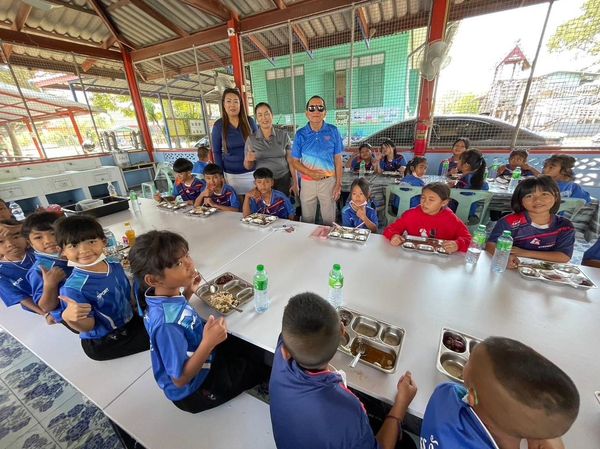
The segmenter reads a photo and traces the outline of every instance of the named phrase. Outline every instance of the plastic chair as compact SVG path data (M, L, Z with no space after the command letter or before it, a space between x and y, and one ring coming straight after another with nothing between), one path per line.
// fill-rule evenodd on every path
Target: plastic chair
M450 197L458 204L455 214L464 222L472 233L476 229L479 224L483 224L487 218L489 208L493 194L487 191L462 189L451 189ZM478 204L482 204L481 208Z
M143 198L152 199L157 192L154 182L145 182L141 184L142 192L142 196Z
M171 166L166 163L158 163L154 180L154 184L157 190L162 193L168 192L169 193L172 191L175 177L175 174Z
M421 195L422 187L418 187L405 185L390 185L386 187L385 202L385 212L388 225L392 223L407 210L410 209L410 203L413 198ZM394 216L391 210L391 198L398 198L398 209Z
M565 217L570 219L577 214L580 210L586 203L584 199L578 198L561 198L560 206L557 214Z

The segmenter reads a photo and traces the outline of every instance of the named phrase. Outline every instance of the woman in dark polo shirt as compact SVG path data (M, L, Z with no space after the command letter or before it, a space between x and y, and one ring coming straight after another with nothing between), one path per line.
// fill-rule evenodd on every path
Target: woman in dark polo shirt
M293 191L298 197L298 180L291 159L291 142L287 131L273 128L273 117L272 110L269 104L262 102L255 105L255 118L258 124L258 130L247 138L245 152L244 167L248 170L253 170L264 167L270 169L274 175L274 189L287 194Z

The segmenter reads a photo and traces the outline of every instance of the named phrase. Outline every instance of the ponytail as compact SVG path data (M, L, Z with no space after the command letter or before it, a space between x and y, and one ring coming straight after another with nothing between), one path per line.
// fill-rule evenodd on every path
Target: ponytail
M424 157L415 157L407 163L406 167L406 171L405 175L413 175L415 170L417 166L421 163L427 162L427 159Z
M462 163L466 163L474 170L473 174L471 178L470 187L475 190L479 190L483 187L484 183L484 176L487 165L482 153L479 150L473 149L464 152L460 156Z

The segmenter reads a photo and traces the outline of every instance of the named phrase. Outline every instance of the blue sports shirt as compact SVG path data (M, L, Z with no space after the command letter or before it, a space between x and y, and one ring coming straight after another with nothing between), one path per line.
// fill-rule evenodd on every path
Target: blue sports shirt
M187 201L195 201L200 194L206 187L205 181L194 177L192 183L188 186L181 182L176 182L173 187L172 194L173 197L181 196L182 200Z
M17 304L31 297L31 287L27 279L27 273L35 261L32 251L27 251L22 260L18 262L11 262L3 260L0 261L0 298L7 307Z
M557 184L558 184L562 199L563 198L577 198L584 199L587 205L591 202L591 198L590 194L586 191L578 184L572 181L558 181Z
M44 282L41 267L44 267L47 271L56 266L63 270L65 274L65 279L58 284L58 291L64 284L66 279L71 275L73 268L68 266L68 262L67 260L36 252L35 255L35 261L27 274L27 278L32 290L32 298L36 305L38 305L43 293ZM56 322L62 322L62 317L61 315L64 310L64 306L60 300L58 307L54 310L50 312Z
M291 216L295 214L295 209L292 205L288 196L277 190L272 190L271 203L267 205L262 198L258 201L253 198L250 199L250 208L252 213L258 213L276 216L280 218L288 219Z
M302 164L311 169L323 170L330 176L335 176L335 156L343 152L343 144L341 136L336 126L324 122L320 130L315 132L311 128L309 123L297 131L293 144L292 151L292 157L301 160ZM312 178L302 175L302 179L312 180Z
M222 206L233 207L239 209L240 205L239 199L234 189L229 184L224 184L220 194L213 193L210 197L213 202L217 204Z
M366 228L364 222L358 217L356 212L349 203L342 209L342 225L348 227L362 227ZM378 226L378 219L377 210L374 208L372 203L367 203L367 205L365 206L367 218L377 226Z

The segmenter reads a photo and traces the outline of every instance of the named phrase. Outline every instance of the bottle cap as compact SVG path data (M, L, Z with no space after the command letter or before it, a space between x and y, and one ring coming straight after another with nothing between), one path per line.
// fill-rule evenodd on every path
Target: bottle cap
M260 264L258 266L257 264L257 268L256 266L257 271L264 271L264 265Z
M341 266L338 264L334 264L333 267L334 270L337 271L341 270Z
M511 231L507 230L504 230L502 235L505 236L511 237L512 236Z

